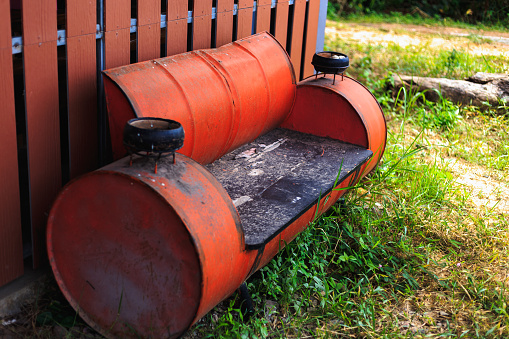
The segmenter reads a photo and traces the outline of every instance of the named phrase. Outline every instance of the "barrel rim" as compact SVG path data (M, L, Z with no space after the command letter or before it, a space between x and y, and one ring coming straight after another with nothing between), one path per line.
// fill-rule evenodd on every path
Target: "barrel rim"
M95 330L103 336L108 337L113 333L103 329L96 321L92 320L92 317L80 307L79 301L74 298L64 280L55 260L53 242L53 232L55 215L59 206L63 203L64 197L71 186L79 180L96 176L108 174L117 176L137 182L142 187L156 193L158 198L166 205L173 210L185 227L185 231L189 237L191 243L197 253L199 253L199 249L186 224L182 217L160 193L147 183L140 179L118 171L99 169L72 180L67 184L64 187L58 195L53 204L48 217L46 234L47 238L47 250L50 264L57 283L60 289L69 303L82 319ZM197 254L197 262L200 268L199 276L200 276L199 283L200 287L197 302L194 307L193 314L189 323L185 325L183 330L178 335L185 333L194 323L196 320L195 318L200 306L203 293L203 265Z

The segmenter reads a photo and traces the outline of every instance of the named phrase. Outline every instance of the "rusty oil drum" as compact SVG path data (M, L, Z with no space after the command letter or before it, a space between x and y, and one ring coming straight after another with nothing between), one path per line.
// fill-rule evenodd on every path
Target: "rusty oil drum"
M51 266L62 292L85 321L106 337L137 337L170 338L177 337L218 303L235 291L246 278L256 257L245 251L244 237L237 212L225 190L205 168L193 160L177 153L175 165L170 157L159 159L159 171L154 175L154 159L135 156L131 165L127 157L72 182L63 189L52 208L48 223L48 250Z
M288 54L273 36L265 32L225 45L216 49L194 51L178 55L115 68L104 72L104 82L110 122L110 130L114 157L118 159L126 154L122 144L122 131L126 122L132 118L157 117L179 121L183 125L186 135L186 140L180 152L203 164L209 163L239 146L280 125L290 112L295 97L296 87L295 74Z

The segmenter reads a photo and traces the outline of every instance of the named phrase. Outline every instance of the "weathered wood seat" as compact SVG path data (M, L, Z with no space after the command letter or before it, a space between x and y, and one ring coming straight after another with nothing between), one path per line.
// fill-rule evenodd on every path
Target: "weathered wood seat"
M323 197L330 193L337 184L343 182L348 176L357 171L358 178L361 166L372 156L372 152L362 147L331 139L284 129L275 129L204 167L214 175L226 190L233 202L239 214L243 229L247 248L260 248L279 234L295 220L319 201Z

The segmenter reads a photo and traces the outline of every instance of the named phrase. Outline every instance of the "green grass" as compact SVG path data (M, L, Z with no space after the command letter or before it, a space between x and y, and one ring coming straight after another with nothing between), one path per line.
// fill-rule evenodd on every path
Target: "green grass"
M474 55L470 53L468 43L466 49L460 49L444 50L432 47L432 39L429 35L420 44L403 47L390 41L386 46L379 44L367 44L345 39L341 39L328 35L325 40L325 50L331 50L344 51L348 53L351 60L351 67L347 70L348 74L368 84L373 88L379 87L373 82L393 73L411 75L435 77L445 77L453 79L463 79L477 72L504 73L509 73L509 64L505 55ZM456 41L468 38L453 37L441 38L451 40L451 46ZM338 24L338 31L341 31L342 24Z
M501 22L498 24L472 24L464 21L456 20L450 18L434 17L425 18L416 14L405 14L397 12L383 13L351 13L342 15L338 15L331 1L329 2L327 15L328 19L342 22L367 24L386 23L391 23L413 25L419 25L441 27L451 27L469 29L479 31L483 30L488 31L499 31L508 32L509 30L505 22Z

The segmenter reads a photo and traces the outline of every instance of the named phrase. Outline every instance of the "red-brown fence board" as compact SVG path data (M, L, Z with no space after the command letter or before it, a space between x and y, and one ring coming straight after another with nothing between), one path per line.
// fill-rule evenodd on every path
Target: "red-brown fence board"
M72 0L66 0L66 31L67 37L71 37L76 36L95 33L97 20L97 7L96 0L84 0L80 1Z
M68 82L67 86L68 100L69 147L70 171L70 179L97 168L98 162L97 97L96 40L95 34L96 28L96 0L83 1L67 0L66 30L67 34L67 72Z
M166 55L173 55L185 52L187 51L187 45L188 25L187 21L188 13L188 0L167 0L167 21L166 44Z
M57 62L57 41L51 41L32 45L24 45L25 97L28 147L31 219L34 262L34 267L38 267L45 256L44 236L47 217L52 202L61 186L61 164L60 141Z
M233 19L234 0L218 0L216 10L217 8L216 24L217 22L216 39L216 47L218 47L231 42L233 34Z
M195 50L200 49L211 48L211 16L202 16L193 18L193 49Z
M238 0L237 24L237 40L248 36L252 34L252 30L253 10L254 0Z
M262 2L260 6L257 6L256 25L256 33L262 32L265 31L269 32L270 30L271 11L271 7L270 0L268 5L267 5Z
M216 43L216 47L219 47L228 43L232 42L233 26L233 10L228 12L217 13L217 20Z
M105 31L111 31L126 28L130 28L131 10L131 0L104 0L104 9Z
M23 28L23 52L25 83L25 101L28 148L29 178L29 186L34 267L38 267L45 257L45 227L51 204L61 186L61 165L58 86L56 4L55 0L45 0L35 1L23 0L22 4Z
M208 0L194 0L193 5L193 49L203 49L211 47L211 40L212 18L212 1Z
M295 0L294 7L294 13L290 54L293 66L294 66L296 77L299 81L301 79L300 68L301 70L302 48L303 42L304 28L306 9L306 0Z
M241 9L238 9L237 18L237 39L240 39L248 36L251 35L252 31L252 26L253 8L245 8Z
M238 9L249 8L253 8L254 4L254 1L252 0L238 0Z
M107 69L120 66L125 65L130 63L130 28L111 31L105 32L105 38L104 36L105 46L105 69Z
M188 27L187 18L185 19L175 20L167 22L167 36L166 51L166 55L169 56L185 52L187 51L187 41Z
M96 169L98 164L98 154L97 97L96 42L95 34L88 34L83 36L71 37L67 39L68 110L70 153L70 177L73 178L77 176Z
M275 37L279 42L283 46L286 48L287 38L288 25L289 9L289 4L286 0L282 2L277 2L276 7L275 35Z
M137 61L139 62L153 59L160 58L161 32L160 23L155 24L138 26L137 43L138 56Z
M318 29L318 25L320 6L320 0L308 0L308 11L307 30L306 37L304 61L303 74L303 78L310 76L314 74L314 69L311 63L313 55L316 51L317 37Z
M188 15L188 1L186 0L167 0L167 20L170 21L182 19L187 19Z
M138 27L137 42L138 62L158 58L160 57L160 47L161 31L160 27L161 15L161 0L144 0L143 2L139 1L138 4L137 23Z
M194 0L193 3L193 17L210 16L211 16L212 12L212 1L210 0Z
M22 275L23 271L23 257L21 224L18 169L15 111L13 77L13 64L11 42L11 35L9 1L0 1L0 101L2 105L0 112L1 123L0 128L0 140L3 150L2 160L0 164L0 216L0 286Z
M139 0L137 7L137 14L138 26L151 25L149 24L160 23L161 9L161 0L145 0L141 1Z
M42 0L36 1L22 0L23 44L26 45L30 45L43 42L56 41L57 37L57 25L56 0Z
M107 69L123 65L129 64L130 60L130 34L131 12L131 0L105 0L104 9L105 31L104 35L105 49L105 68Z
M216 11L217 13L230 12L233 14L234 6L234 0L217 0Z

